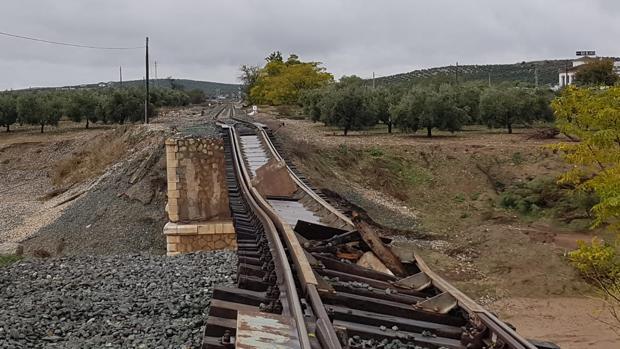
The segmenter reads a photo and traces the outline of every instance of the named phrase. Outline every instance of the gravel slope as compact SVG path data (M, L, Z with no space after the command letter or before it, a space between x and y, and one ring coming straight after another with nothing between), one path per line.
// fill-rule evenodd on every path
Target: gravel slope
M100 257L96 256L70 257L44 260L36 259L22 261L0 269L0 348L199 348L213 287L223 284L233 284L236 273L236 255L228 250L215 252L190 254L174 257L134 255Z

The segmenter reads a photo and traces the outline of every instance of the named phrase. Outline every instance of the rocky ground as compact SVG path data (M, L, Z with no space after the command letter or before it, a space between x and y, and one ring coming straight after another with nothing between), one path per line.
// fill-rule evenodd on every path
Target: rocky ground
M80 124L64 121L42 134L30 126L16 127L11 133L0 135L0 242L22 242L26 256L39 255L65 256L72 255L101 255L139 253L165 254L165 241L162 231L167 220L164 210L166 202L166 179L164 139L175 132L210 134L220 132L212 119L220 106L165 109L150 125L93 125L87 130Z
M166 110L150 125L95 126L88 130L67 120L43 134L24 125L0 137L0 242L21 242L24 248L24 260L0 268L0 348L199 348L212 291L216 285L233 284L236 273L235 253L225 251L165 257L163 226L167 220L164 210L166 198L164 139L174 132L211 133L218 132L210 113L216 109L200 107Z
M91 187L64 208L59 216L52 222L45 225L23 241L25 253L31 256L35 250L44 250L55 256L72 255L103 255L147 252L157 254L165 254L165 241L162 231L167 220L164 213L166 198L164 142L166 131L155 128L134 128L124 132L129 152L116 163L110 166L102 176L98 177ZM131 139L136 139L132 144Z
M33 259L21 261L0 269L0 348L6 348L183 348L198 348L201 339L212 292L215 285L234 284L236 257L233 252L219 251L210 253L195 253L172 258L145 255L69 257L54 259Z

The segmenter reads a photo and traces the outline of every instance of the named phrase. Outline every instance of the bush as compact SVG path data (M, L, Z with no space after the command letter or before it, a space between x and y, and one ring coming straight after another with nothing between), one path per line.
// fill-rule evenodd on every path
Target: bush
M591 245L581 241L579 242L578 249L569 253L569 259L579 272L587 278L593 280L612 282L618 282L620 277L620 258L618 255L616 247L597 239L593 239Z
M505 208L517 210L524 215L539 215L547 213L554 217L561 218L570 217L584 217L589 218L591 209L599 201L594 193L560 186L554 178L539 178L531 181L516 184L506 189L500 196L500 205Z

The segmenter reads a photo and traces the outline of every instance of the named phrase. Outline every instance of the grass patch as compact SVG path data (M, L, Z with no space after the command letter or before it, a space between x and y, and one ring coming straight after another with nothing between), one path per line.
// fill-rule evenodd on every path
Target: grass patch
M525 159L524 159L523 155L519 152L514 152L512 156L512 161L515 165L519 165L523 163Z
M6 256L0 255L0 267L8 266L9 265L18 261L22 259L24 257L19 256L11 255Z
M556 178L539 178L510 186L500 195L500 205L505 208L518 211L522 215L536 218L541 217L549 217L563 220L569 223L573 220L578 219L590 219L590 209L599 201L595 194L558 185Z
M388 149L376 147L365 149L352 148L345 145L341 145L333 150L326 151L324 158L328 159L329 167L336 167L343 171L346 176L373 189L385 192L398 199L405 201L409 200L410 188L426 184L433 180L430 172L417 164L417 162L392 152Z
M459 193L454 197L454 201L457 203L464 203L466 200L465 195L461 193Z

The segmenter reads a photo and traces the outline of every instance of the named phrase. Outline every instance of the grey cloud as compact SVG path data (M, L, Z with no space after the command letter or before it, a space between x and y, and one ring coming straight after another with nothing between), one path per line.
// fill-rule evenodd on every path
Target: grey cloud
M452 64L458 60L461 64L507 63L525 60L570 57L576 49L595 49L602 55L617 55L615 39L620 35L620 24L616 19L620 9L620 2L612 0L531 0L509 1L487 0L382 1L358 0L254 0L208 1L192 0L168 1L74 0L48 1L23 0L3 2L0 6L0 31L40 37L45 39L106 46L140 46L147 35L151 38L151 57L158 62L158 77L170 76L236 83L237 67L242 64L261 64L268 53L277 49L286 54L295 52L304 59L321 61L337 76L355 74L367 77L374 71L380 76L420 68ZM0 89L47 85L58 85L111 80L117 77L118 66L123 65L125 78L143 78L143 51L109 52L60 47L0 37Z

